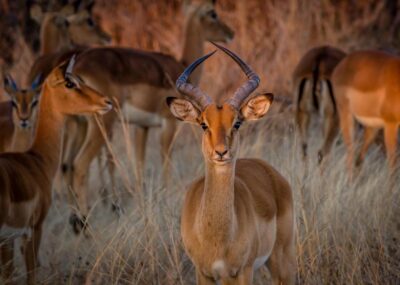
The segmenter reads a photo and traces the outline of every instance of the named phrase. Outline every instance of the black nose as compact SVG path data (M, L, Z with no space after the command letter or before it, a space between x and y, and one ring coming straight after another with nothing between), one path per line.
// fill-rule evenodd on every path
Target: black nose
M23 118L20 122L21 127L25 128L26 127L28 126L28 120L24 119Z
M222 152L216 150L215 152L221 157L223 157L228 151L229 150L225 150Z

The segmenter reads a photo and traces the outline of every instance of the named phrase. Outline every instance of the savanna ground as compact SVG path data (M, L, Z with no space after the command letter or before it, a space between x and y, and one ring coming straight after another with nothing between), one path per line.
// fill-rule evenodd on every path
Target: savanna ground
M289 181L293 189L297 218L297 284L400 284L400 252L399 191L389 192L388 177L382 147L373 144L363 167L354 182L350 184L345 168L345 150L340 138L322 170L315 163L321 135L316 122L311 134L310 156L307 164L301 159L299 141L295 130L291 109L275 103L267 118L260 122L244 125L241 130L241 157L258 157L266 160L280 171ZM44 284L194 284L194 268L182 248L179 227L180 212L186 184L203 173L203 160L200 149L201 130L182 124L173 147L171 184L166 188L160 179L161 165L158 143L159 130L152 131L146 159L147 165L144 191L140 192L134 187L133 167L135 163L132 146L132 126L117 124L114 140L110 145L116 162L118 190L122 198L124 213L118 218L108 205L102 203L99 193L104 187L109 189L109 178L105 175L105 184L100 181L98 166L94 163L91 169L90 190L91 205L89 238L73 235L68 223L69 209L66 203L66 193L55 192L53 205L46 221L40 256L39 281ZM314 45L329 44L348 50L383 47L394 51L400 42L397 37L397 17L389 12L393 1L364 1L360 3L345 1L288 0L284 1L238 1L220 0L217 5L218 14L236 31L235 40L228 45L249 62L261 76L262 81L260 89L291 98L291 72L302 54ZM180 55L183 19L180 2L176 1L114 1L99 0L95 8L103 27L111 33L118 44ZM239 86L238 78L244 79L239 70L228 58L219 53L205 64L202 88L214 96L224 96ZM33 60L25 54L13 70L23 79L26 65ZM266 284L269 277L267 270L263 269L255 274L255 284ZM25 272L19 255L16 277L22 283Z

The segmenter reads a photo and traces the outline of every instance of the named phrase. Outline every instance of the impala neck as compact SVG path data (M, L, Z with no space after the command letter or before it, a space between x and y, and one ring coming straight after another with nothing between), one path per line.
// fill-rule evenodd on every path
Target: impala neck
M31 140L32 142L33 130L33 125L31 128L27 129L23 129L19 127L14 124L14 131L12 139L12 151L26 151L30 146Z
M61 141L64 122L64 117L55 107L53 101L54 99L48 87L46 81L42 88L42 92L39 109L37 126L34 140L30 152L41 158L48 172L52 177L54 176L59 163L61 150Z
M234 189L235 167L235 161L230 164L222 166L217 166L207 162L206 165L205 186L200 207L200 222L199 220L201 234L206 239L216 240L220 242L229 242L230 238L233 236L236 229L236 219L234 209Z
M181 61L184 66L187 66L200 57L203 56L204 50L204 42L205 40L200 23L199 23L198 19L191 14L187 18L185 23L184 36L184 43L182 56ZM202 66L201 65L190 75L191 84L198 85L201 75Z
M44 55L52 53L59 52L71 49L73 46L68 36L67 37L62 33L55 27L49 24L48 22L51 21L52 17L49 17L44 20L43 26L40 33L41 44L40 51L40 55Z

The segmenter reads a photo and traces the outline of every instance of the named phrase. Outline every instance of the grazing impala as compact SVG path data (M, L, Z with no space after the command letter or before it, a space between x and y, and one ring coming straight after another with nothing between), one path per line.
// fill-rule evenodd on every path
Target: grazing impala
M296 262L294 244L294 215L291 189L287 181L270 165L260 159L237 159L239 148L239 140L238 129L244 121L258 120L266 114L273 99L272 94L249 95L258 87L259 77L234 53L223 47L215 45L236 61L248 78L248 81L239 88L230 99L221 104L214 103L210 97L197 87L187 82L188 78L195 68L208 58L212 53L197 60L187 68L176 82L176 86L185 99L170 97L167 102L173 115L180 120L199 125L204 129L202 148L205 164L205 176L195 180L190 186L186 196L182 212L181 231L183 242L187 253L195 265L198 284L213 284L218 281L224 284L252 284L253 272L267 262L274 284L294 284Z
M88 85L118 101L122 106L125 102L125 114L128 121L137 125L135 132L135 150L137 165L136 175L139 187L143 186L141 180L144 164L145 152L148 130L152 127L163 127L161 138L162 156L166 162L176 128L176 121L170 113L164 102L165 98L174 94L175 90L171 82L175 81L183 70L182 62L190 62L193 58L202 54L205 40L226 41L233 37L233 32L218 17L214 8L213 1L203 1L189 7L185 30L186 34L182 59L179 61L167 55L124 48L97 48L87 50L78 55L74 71ZM71 182L72 188L75 192L80 212L80 218L84 219L88 209L86 201L86 191L88 184L89 167L93 159L99 152L104 144L103 136L95 120L90 118L87 135L84 142L72 165L66 169L74 172L73 178ZM104 124L108 134L112 133L112 126L117 117L116 113L112 112L104 116ZM74 224L82 224L82 223L73 218ZM199 81L199 73L195 80Z
M354 146L353 142L354 136L354 119L356 119L361 125L365 127L365 131L360 154L357 160L357 164L361 164L364 158L369 146L374 139L379 129L384 128L384 137L387 156L391 170L394 170L396 163L397 135L400 122L400 83L398 79L400 75L400 57L380 51L359 51L351 54L344 58L334 71L332 78L340 121L340 126L344 141L347 147L347 166L351 172L353 167Z
M34 125L35 125L37 106L40 92L39 88L40 76L36 78L33 82L29 90L19 89L16 83L10 75L6 75L4 79L4 88L11 101L0 102L0 128L1 132L0 143L0 152L9 151L24 151L28 149L32 141Z
M307 144L308 130L311 116L314 110L318 110L322 119L323 129L323 143L318 153L318 161L321 162L323 157L327 155L336 137L338 129L338 120L336 112L336 105L331 82L331 74L338 63L347 55L339 49L329 46L321 46L309 50L301 59L294 71L293 76L294 90L296 101L296 122L298 126L301 138L303 157L307 157Z
M70 62L56 68L52 71L43 84L36 132L32 147L25 153L6 153L0 154L0 242L1 246L3 267L3 274L6 281L10 280L13 269L13 244L15 237L24 236L24 254L27 272L27 284L35 284L35 270L42 231L42 225L51 204L51 192L52 182L58 168L61 149L62 133L65 115L103 113L111 109L111 103L108 98L101 95L86 85L71 73L74 61L73 57Z

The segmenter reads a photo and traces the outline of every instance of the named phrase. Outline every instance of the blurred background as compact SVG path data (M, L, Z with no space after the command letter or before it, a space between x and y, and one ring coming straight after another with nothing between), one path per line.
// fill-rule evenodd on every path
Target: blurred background
M394 52L400 44L400 3L396 0L365 0L361 1L349 0L287 0L283 1L273 0L258 1L254 0L217 0L216 9L219 15L235 32L235 38L228 46L242 55L261 76L263 89L288 96L291 91L291 73L302 55L310 48L319 45L327 44L338 47L347 52L358 49L381 48ZM114 45L164 52L180 58L185 14L182 7L184 1L172 0L117 0L113 1L96 0L93 9L94 16L102 28L112 36ZM0 0L0 53L2 69L10 69L19 81L24 82L26 74L40 48L39 33L40 27L30 16L30 7L35 3L40 4L45 11L58 11L68 0ZM233 63L221 56L216 59L218 64L207 65L203 78L203 82L213 83L209 88L215 96L232 88L236 78L240 73ZM207 45L207 49L212 49L211 45ZM217 82L209 78L218 78Z
M97 166L91 166L90 199L92 209L88 218L92 226L89 239L72 234L68 221L69 210L63 193L57 193L45 225L45 232L40 253L41 265L39 270L40 284L194 284L194 267L182 249L179 226L180 212L186 184L204 173L199 141L202 132L181 124L174 147L173 156L172 189L166 189L160 182L161 162L158 143L159 129L151 133L147 155L146 192L139 195L128 182L133 176L132 135L131 126L116 125L116 133L112 146L114 158L117 162L117 181L124 203L125 214L118 218L101 201L98 190L109 186L109 179L101 186ZM385 157L380 146L373 146L356 182L349 186L345 165L345 150L340 141L334 148L332 157L321 172L314 158L304 165L300 155L300 144L293 126L293 115L290 108L274 108L264 121L254 124L249 124L241 129L242 144L240 156L262 158L278 169L292 185L297 213L297 226L298 284L400 284L400 249L398 245L399 235L400 193L388 193ZM395 54L400 47L400 1L394 0L217 0L215 5L219 17L235 31L235 37L227 46L241 56L261 77L261 89L289 99L293 98L292 73L300 58L312 47L328 44L348 52L361 49L382 49ZM162 52L181 58L183 31L185 18L184 1L170 0L95 0L92 12L95 19L104 30L112 36L112 45ZM27 75L40 50L39 26L30 15L31 6L38 3L44 11L57 11L69 1L0 0L0 68L2 72L10 72L22 86L26 86ZM233 61L220 53L205 63L200 85L213 96L224 96L239 86L244 77ZM311 134L310 157L315 157L321 135L316 127ZM268 284L269 273L264 269L255 275L255 285ZM24 280L24 266L19 256L18 281ZM214 49L213 45L207 44L205 53Z

